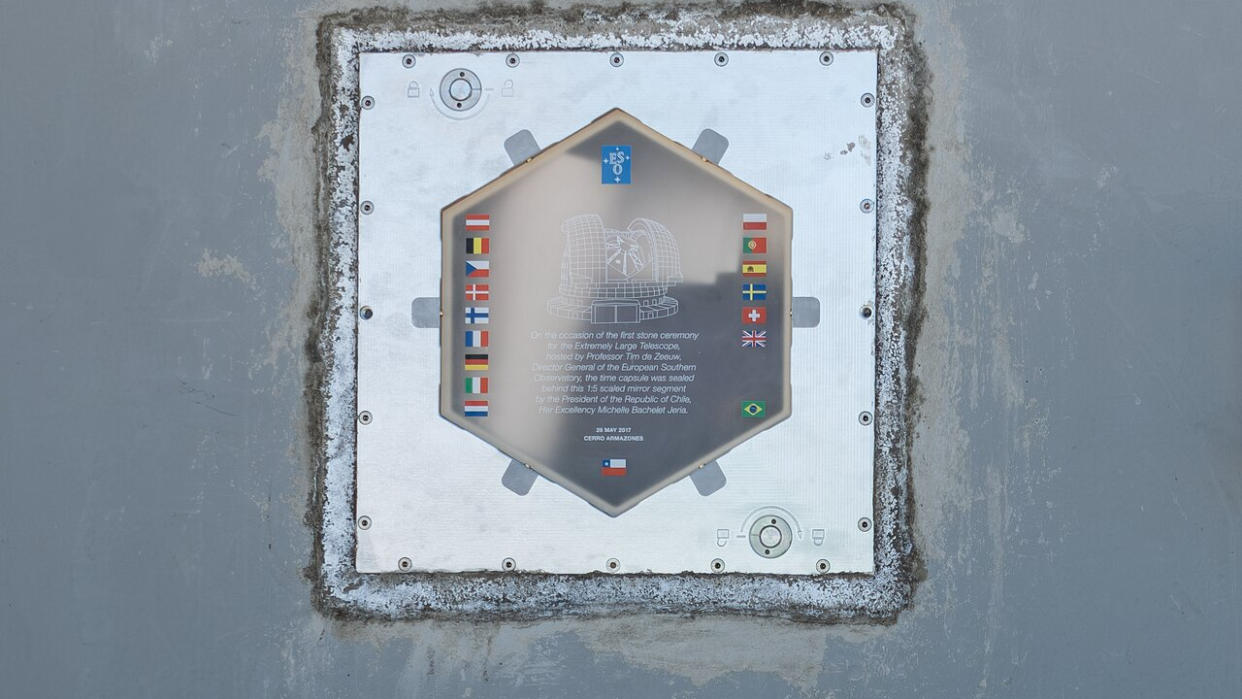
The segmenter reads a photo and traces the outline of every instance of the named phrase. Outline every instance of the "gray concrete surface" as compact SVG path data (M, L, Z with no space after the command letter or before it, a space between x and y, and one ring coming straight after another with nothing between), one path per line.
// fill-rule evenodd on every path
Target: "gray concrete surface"
M829 627L733 618L642 617L529 624L349 623L325 619L311 606L310 531L304 521L310 475L303 395L308 300L314 283L311 124L318 111L313 55L316 18L343 3L2 2L0 8L0 452L0 678L5 696L1176 696L1233 697L1242 694L1239 514L1242 509L1242 267L1239 118L1242 9L1231 3L926 2L914 4L934 77L926 318L916 360L922 402L914 445L915 530L928 574L907 611L890 627Z

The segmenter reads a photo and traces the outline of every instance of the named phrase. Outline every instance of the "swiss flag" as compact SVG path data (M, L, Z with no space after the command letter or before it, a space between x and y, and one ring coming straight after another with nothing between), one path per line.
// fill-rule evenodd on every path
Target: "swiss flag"
M742 307L742 320L743 324L766 324L766 308L762 307Z

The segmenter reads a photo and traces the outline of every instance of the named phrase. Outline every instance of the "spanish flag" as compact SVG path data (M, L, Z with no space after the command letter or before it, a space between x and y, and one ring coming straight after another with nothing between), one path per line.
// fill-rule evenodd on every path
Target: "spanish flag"
M766 276L767 270L767 266L766 261L758 260L743 261L741 270L742 276L749 277L759 277Z

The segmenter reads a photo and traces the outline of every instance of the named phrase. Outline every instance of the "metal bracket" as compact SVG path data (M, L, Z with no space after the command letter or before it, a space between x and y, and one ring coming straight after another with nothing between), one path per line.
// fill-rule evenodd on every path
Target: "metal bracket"
M719 164L729 145L729 140L719 133L711 129L704 129L699 135L692 149L696 153L712 163Z
M541 149L530 131L523 129L513 134L504 141L504 147L514 165L519 165L537 154Z
M697 469L690 474L690 479L701 496L708 496L724 487L727 483L727 479L718 462L714 460Z
M528 494L538 477L538 473L516 460L511 460L509 464L501 478L501 483L508 489L520 496Z
M439 329L440 307L439 297L420 297L413 300L411 310L411 318L413 327Z
M814 297L794 297L792 301L792 324L794 328L811 328L816 327L820 324L821 306L819 299Z

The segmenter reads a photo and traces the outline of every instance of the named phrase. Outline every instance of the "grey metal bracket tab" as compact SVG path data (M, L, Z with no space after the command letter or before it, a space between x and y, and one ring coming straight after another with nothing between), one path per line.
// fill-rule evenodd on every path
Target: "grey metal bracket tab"
M528 494L538 477L536 472L517 460L511 460L509 464L501 478L501 483L508 489L520 496Z
M820 324L821 306L819 299L814 297L794 297L792 301L792 324L794 328L811 328L816 327Z
M714 460L691 472L690 478L699 494L706 497L723 488L727 484L727 479L718 462Z
M699 135L692 149L696 153L712 163L719 164L729 145L729 140L719 133L711 129L704 129Z
M413 327L439 329L440 307L439 297L420 297L413 300L411 308L411 318Z
M541 150L533 135L529 130L523 129L513 134L504 141L504 147L514 165L519 165L534 156Z

